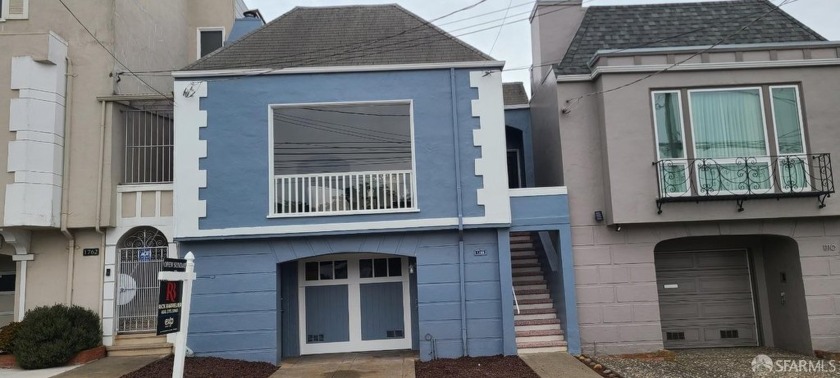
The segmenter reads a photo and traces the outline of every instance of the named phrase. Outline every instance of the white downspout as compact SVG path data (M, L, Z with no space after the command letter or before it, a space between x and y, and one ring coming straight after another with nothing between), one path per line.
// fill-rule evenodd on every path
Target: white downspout
M19 296L18 303L19 310L18 311L17 321L19 322L23 320L25 313L26 284L27 274L27 260L22 260L20 265L21 269L20 280Z

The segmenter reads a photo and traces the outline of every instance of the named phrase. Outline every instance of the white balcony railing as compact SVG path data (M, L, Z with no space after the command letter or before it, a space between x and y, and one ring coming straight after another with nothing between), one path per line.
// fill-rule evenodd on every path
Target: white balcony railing
M274 207L272 211L273 216L336 215L396 212L416 209L416 189L413 172L408 169L398 171L383 171L289 175L278 175L274 177Z

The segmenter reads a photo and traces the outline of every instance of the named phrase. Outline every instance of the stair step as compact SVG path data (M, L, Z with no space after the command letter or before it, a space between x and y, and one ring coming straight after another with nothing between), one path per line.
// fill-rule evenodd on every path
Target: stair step
M564 332L558 327L556 328L540 330L516 330L516 338L524 337L545 336L553 335L557 335L562 336Z
M519 325L515 327L516 332L539 331L559 331L562 335L563 331L560 324L538 324L536 325Z
M555 318L549 319L542 319L520 320L515 320L515 326L526 326L535 325L560 324L560 320Z
M536 252L532 251L511 251L511 257L522 257L537 258Z
M517 294L517 298L520 302L524 300L548 299L550 300L551 299L549 294L527 294L521 295Z
M516 267L512 268L511 272L515 274L517 273L521 274L528 273L538 274L538 275L542 276L542 271L541 267L537 266L534 266L530 267Z
M172 353L172 345L168 343L157 343L155 344L129 345L117 345L106 347L109 356L121 357L138 356L165 356Z
M551 298L545 297L547 298L529 299L521 299L517 298L518 302L520 306L522 305L543 304L553 304L553 302Z
M547 281L543 279L526 279L526 277L518 277L522 280L516 281L514 281L514 285L546 285Z
M512 252L515 251L529 251L533 252L534 251L534 247L532 243L519 243L515 244L511 244L510 248Z
M543 336L536 336L516 337L516 344L523 343L541 342L560 341L565 341L563 335L547 335Z
M556 319L556 314L552 313L525 314L516 314L514 309L514 321L523 320L537 320Z
M549 302L544 303L528 304L524 304L520 302L519 303L519 307L520 311L536 309L549 309L553 308L553 303L549 301Z
M517 262L521 260L525 261L530 260L538 260L536 254L527 254L513 255L512 253L511 258L512 262Z
M525 309L521 309L521 305L519 315L543 314L555 314L556 312L553 308L553 306L548 308L543 308Z
M532 277L530 276L537 277L542 277L542 272L538 270L537 271L519 272L514 271L512 274L513 277Z
M159 336L154 333L150 334L121 334L116 336L114 340L114 345L122 346L133 345L152 345L166 343L166 336Z
M567 352L567 346L558 346L556 347L551 347L529 348L518 348L518 354L533 354L542 353L563 352Z
M543 341L539 342L529 342L517 343L517 348L520 349L536 348L555 347L564 347L567 345L566 341Z
M517 296L520 295L517 293L521 290L548 290L546 285L545 284L541 284L523 285L514 283L514 289Z
M541 266L538 262L534 261L536 262L516 262L511 265L512 270L513 269L530 268L541 268Z
M542 294L549 294L549 290L547 288L545 289L515 289L515 293L517 296L521 295Z

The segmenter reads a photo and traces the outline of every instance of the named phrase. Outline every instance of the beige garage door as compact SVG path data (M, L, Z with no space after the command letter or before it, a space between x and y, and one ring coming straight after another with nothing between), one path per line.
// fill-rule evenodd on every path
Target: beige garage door
M656 252L655 260L664 346L668 349L758 345L751 280L747 252L743 250Z

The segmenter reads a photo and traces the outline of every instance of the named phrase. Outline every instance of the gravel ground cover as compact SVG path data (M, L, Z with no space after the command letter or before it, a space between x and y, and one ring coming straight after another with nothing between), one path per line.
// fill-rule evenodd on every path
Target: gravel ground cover
M515 356L495 356L493 357L465 357L457 359L442 359L425 362L415 362L416 378L440 378L444 377L471 378L540 378L537 374L520 359Z
M207 357L186 357L184 378L268 378L279 368L273 364L262 362L253 362ZM159 360L122 377L123 378L172 378L173 357L171 357Z
M797 378L840 377L840 362L834 362L834 368L825 360L820 360L812 357L771 348L711 348L709 349L677 350L675 361L660 361L633 359L610 356L595 356L597 361L626 378L748 378L760 377L777 378ZM752 361L759 353L769 356L775 363L791 361L787 366L787 371L764 371L754 372L752 368ZM808 368L798 371L790 365L799 361L810 362L812 366L818 366L821 362L824 371L807 371Z

